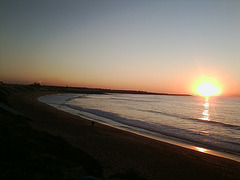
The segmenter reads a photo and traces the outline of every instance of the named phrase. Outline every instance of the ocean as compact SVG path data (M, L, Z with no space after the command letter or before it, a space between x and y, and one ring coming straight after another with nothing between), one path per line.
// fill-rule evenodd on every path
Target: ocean
M199 151L226 157L240 161L240 97L212 97L208 98L193 96L179 96L157 95L123 94L59 94L40 97L39 101L50 105L58 109L96 121L105 124L128 131L129 131L156 139L162 140L170 143L194 149Z

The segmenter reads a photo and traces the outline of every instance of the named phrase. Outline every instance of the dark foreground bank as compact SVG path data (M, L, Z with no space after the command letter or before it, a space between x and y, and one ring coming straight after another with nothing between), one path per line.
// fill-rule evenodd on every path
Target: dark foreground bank
M28 122L31 119L27 119L21 116L17 116L0 109L0 142L1 146L0 151L0 179L80 179L90 174L97 177L101 177L102 169L101 165L93 158L81 150L74 147L61 138L42 132L32 129Z

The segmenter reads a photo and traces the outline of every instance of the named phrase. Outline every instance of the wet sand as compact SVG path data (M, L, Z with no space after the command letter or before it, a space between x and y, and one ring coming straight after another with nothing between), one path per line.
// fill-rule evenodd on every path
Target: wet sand
M38 102L37 98L47 94L57 93L55 92L30 92L26 93L20 93L14 94L8 98L8 103L25 116L31 119L29 122L34 129L47 132L53 135L61 137L74 146L80 149L94 158L103 166L103 179L106 179L117 174L129 174L134 173L141 177L148 179L240 179L240 163L235 161L206 154L192 150L148 138L128 132L97 123L92 126L89 120L61 111L42 103ZM128 179L126 177L122 179Z

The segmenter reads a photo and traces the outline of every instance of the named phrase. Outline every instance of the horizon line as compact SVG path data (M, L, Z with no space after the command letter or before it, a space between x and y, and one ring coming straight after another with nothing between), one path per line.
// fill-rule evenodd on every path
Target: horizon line
M50 85L42 84L38 82L30 83L5 83L2 81L0 81L0 85L21 85L26 86L33 85L51 87L69 88L90 89L101 90L114 91L116 92L112 92L114 93L118 93L116 91L118 91L120 93L132 93L136 94L140 93L138 94L161 95L167 95L184 96L189 96L200 97L204 97L193 93L178 93L160 92L155 92L143 90L137 90L121 89L103 88L96 87L78 86L73 86L65 85L67 86L61 85ZM212 96L210 97L240 97L240 94L236 94L230 95L222 94L224 95Z

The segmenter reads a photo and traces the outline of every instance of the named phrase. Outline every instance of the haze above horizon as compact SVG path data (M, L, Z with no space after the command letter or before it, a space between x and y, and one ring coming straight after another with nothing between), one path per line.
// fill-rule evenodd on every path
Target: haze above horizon
M27 0L17 1L8 1L2 0L0 4L0 80L9 83L25 83L40 82L47 85L80 86L116 89L124 89L166 93L193 94L193 85L200 78L211 78L215 80L221 85L222 95L240 95L240 55L239 51L240 43L240 1L223 1L219 0L207 1L108 1L84 1L68 0L54 1L41 0L31 1Z

